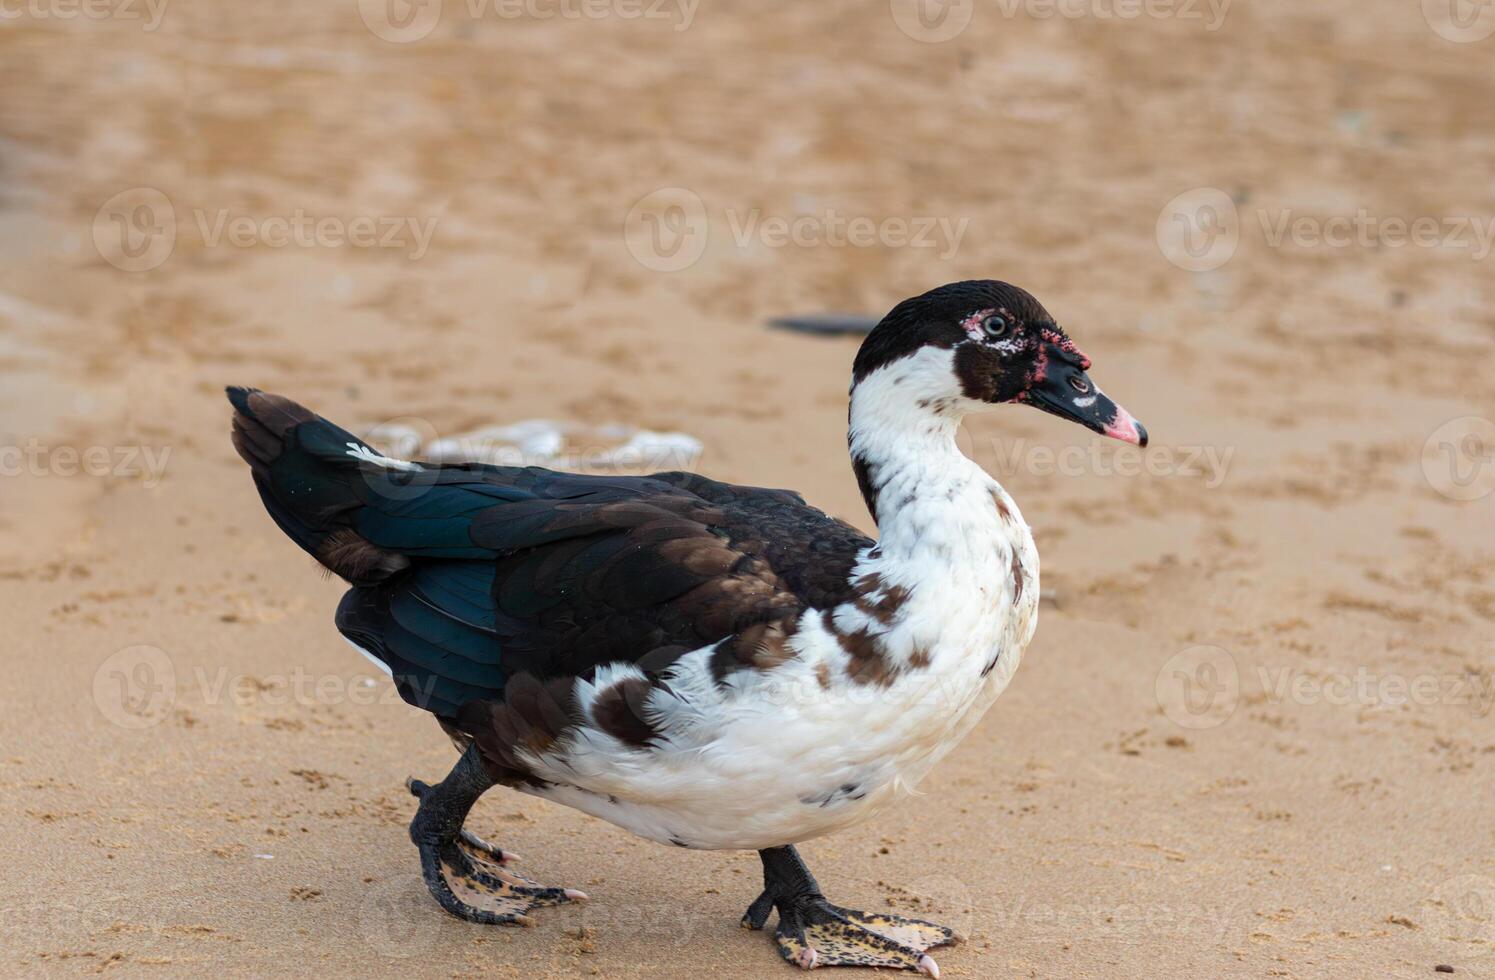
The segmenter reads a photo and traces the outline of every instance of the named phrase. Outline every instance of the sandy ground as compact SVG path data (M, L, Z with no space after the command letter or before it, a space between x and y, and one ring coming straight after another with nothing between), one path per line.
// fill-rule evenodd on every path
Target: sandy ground
M543 17L499 7L385 8L378 3L106 5L97 20L58 0L33 0L0 20L0 443L0 620L5 623L0 719L0 966L9 975L789 976L767 940L735 926L759 879L756 857L662 849L575 813L498 790L480 804L474 826L524 855L529 872L594 896L525 930L470 926L441 915L419 885L403 777L444 775L453 751L429 718L399 703L331 629L339 591L271 526L226 438L225 382L270 387L357 428L403 416L437 434L533 416L682 430L704 441L699 468L718 478L798 488L827 511L868 526L844 453L844 395L855 342L764 330L766 316L814 310L883 311L899 298L960 277L1005 277L1037 292L1097 362L1093 375L1152 429L1146 457L1017 408L969 425L966 448L1011 490L1036 532L1051 600L1014 686L908 807L803 849L831 896L844 904L912 910L959 925L971 939L938 959L952 977L1395 977L1495 975L1495 617L1494 376L1491 260L1456 219L1495 215L1495 40L1437 17L1438 2L1264 0L1125 19L1101 2L1050 9L983 1L958 36L898 2L659 4L655 16ZM1397 246L1395 220L1434 219L1432 239ZM308 241L276 242L297 215L329 222ZM347 243L363 218L385 244ZM849 219L886 223L852 241Z

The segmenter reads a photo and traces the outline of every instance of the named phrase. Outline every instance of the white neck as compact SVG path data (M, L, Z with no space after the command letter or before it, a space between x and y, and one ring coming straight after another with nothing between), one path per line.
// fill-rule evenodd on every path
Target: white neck
M874 493L876 520L884 550L908 554L926 544L953 545L976 529L993 530L992 505L988 500L977 515L967 513L967 491L978 488L983 499L997 483L959 450L955 438L964 414L980 406L957 393L951 351L927 348L870 373L852 388L848 440L853 459L865 467L864 476Z
M1037 599L1037 555L1027 526L1005 490L957 447L956 434L965 413L985 406L960 396L951 351L929 347L869 373L854 386L851 401L848 445L874 497L879 540L855 571L860 576L874 576L882 588L897 586L908 599L882 640L892 657L911 657L919 650L946 649L959 661L989 660L988 650L999 648L1021 632L1025 645ZM849 630L859 621L859 614L848 609L840 623Z

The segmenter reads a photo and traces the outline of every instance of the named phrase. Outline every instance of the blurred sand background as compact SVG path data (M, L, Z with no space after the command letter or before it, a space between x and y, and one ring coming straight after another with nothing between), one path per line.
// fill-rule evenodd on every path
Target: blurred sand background
M1495 371L1494 261L1444 219L1495 216L1495 38L1438 16L1439 0L1255 0L1126 18L1098 1L1058 14L993 0L925 19L903 1L662 3L633 18L622 1L589 18L375 2L105 4L98 19L57 0L7 4L0 29L0 463L0 659L0 971L17 975L791 976L768 940L735 926L760 881L756 856L661 849L580 814L498 790L481 801L471 826L525 856L526 871L593 896L524 930L471 926L442 915L419 883L404 776L442 777L454 755L433 722L399 703L331 628L339 592L270 524L227 437L226 382L278 390L355 429L407 416L436 434L537 417L688 432L705 444L698 468L718 478L798 489L829 512L869 527L844 453L845 393L856 342L767 330L766 317L827 309L879 314L900 298L960 277L1001 277L1033 289L1095 360L1094 377L1152 430L1146 458L1032 411L1005 409L967 426L966 448L1011 490L1037 535L1050 602L1013 688L906 808L803 850L834 901L912 911L962 926L970 942L938 956L947 977L1395 977L1495 975L1495 496ZM1270 236L1283 215L1317 226L1364 211L1376 233L1343 245ZM331 222L319 241L275 247L266 229L299 213ZM357 219L406 229L390 248L331 241ZM1437 242L1392 246L1394 219L1439 221ZM809 217L796 244L742 228L754 219ZM897 221L965 230L927 246L899 240ZM828 215L880 224L871 244L837 240ZM218 220L249 219L242 245L212 233Z

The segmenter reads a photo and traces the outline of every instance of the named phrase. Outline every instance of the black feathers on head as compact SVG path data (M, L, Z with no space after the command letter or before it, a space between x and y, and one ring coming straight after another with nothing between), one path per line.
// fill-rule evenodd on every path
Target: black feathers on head
M968 338L960 323L970 314L983 309L1002 309L1019 322L1034 326L1052 325L1054 319L1033 296L1021 288L996 280L968 280L945 285L901 302L890 311L864 341L855 359L853 373L854 381L860 381L878 368L930 346L950 349Z

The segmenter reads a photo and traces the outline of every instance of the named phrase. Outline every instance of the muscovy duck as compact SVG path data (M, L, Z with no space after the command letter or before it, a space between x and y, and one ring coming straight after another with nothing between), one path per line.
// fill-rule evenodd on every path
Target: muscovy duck
M867 335L854 361L848 437L855 476L880 533L875 541L789 492L732 485L681 471L632 478L474 464L438 465L391 459L289 399L248 388L230 388L234 441L272 518L291 539L352 585L336 612L337 629L389 673L405 701L433 713L463 754L442 783L407 782L420 803L410 828L428 888L445 911L479 923L525 923L531 910L586 897L578 891L544 887L508 868L512 856L463 828L469 809L495 783L566 804L656 841L690 848L759 850L765 885L741 923L760 930L777 910L776 947L799 967L863 964L938 973L927 950L955 939L950 929L921 920L845 909L827 901L793 845L863 820L906 795L973 726L1007 685L1036 626L1039 561L1028 526L1003 488L956 448L955 432L965 413L1002 404L1026 403L1125 442L1146 445L1146 430L1090 382L1089 360L1031 294L1002 282L953 283L900 303Z

